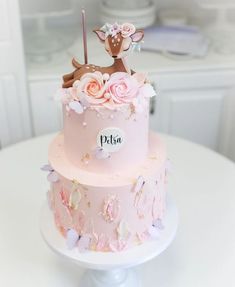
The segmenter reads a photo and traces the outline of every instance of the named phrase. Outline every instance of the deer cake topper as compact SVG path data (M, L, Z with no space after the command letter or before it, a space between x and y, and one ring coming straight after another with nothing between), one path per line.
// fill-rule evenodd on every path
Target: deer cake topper
M144 32L141 30L137 30L133 24L129 23L125 23L121 25L116 23L114 24L106 24L101 28L94 31L103 45L108 53L114 60L113 64L111 66L103 67L87 63L87 53L85 50L85 64L81 64L73 58L72 63L75 69L72 73L66 74L63 78L63 88L67 88L72 87L75 81L79 80L84 74L89 73L99 72L102 74L106 74L110 75L116 72L124 72L130 74L130 75L136 73L131 70L127 64L126 59L128 53L138 46L142 40L144 36ZM86 39L85 30L83 29L83 39ZM84 47L86 47L86 41L84 41ZM83 19L83 26L84 28L84 17Z

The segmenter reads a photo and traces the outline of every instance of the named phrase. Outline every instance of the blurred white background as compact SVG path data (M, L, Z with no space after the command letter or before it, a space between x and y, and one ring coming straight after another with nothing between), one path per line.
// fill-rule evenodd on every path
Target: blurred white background
M88 31L89 62L104 65L108 64L110 60L92 32L92 28L101 26L104 19L112 19L112 15L131 19L141 26L148 26L153 19L155 26L170 23L174 25L193 25L210 43L208 51L202 57L195 57L191 55L177 55L161 52L148 52L144 51L140 54L132 54L130 61L134 69L148 72L150 80L159 92L158 101L152 102L150 123L152 128L157 131L172 134L202 144L235 160L235 51L234 46L235 12L235 1L231 0L223 1L209 0L205 1L195 0L160 0L150 1L146 0L116 1L110 0L102 1L88 0L84 1L68 0L14 0L10 1L0 0L0 144L2 148L27 138L57 131L62 128L61 113L60 109L53 99L54 94L61 85L61 76L71 70L71 59L73 55L81 60L83 54L81 40L80 11L82 7L86 8ZM140 11L147 14L141 17L137 16ZM225 9L229 10L228 14Z

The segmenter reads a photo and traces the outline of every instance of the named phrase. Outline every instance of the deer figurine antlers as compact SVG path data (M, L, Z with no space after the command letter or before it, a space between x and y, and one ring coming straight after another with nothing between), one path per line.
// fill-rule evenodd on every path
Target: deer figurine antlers
M132 72L128 66L126 62L126 57L128 53L131 49L133 45L141 41L144 36L144 32L141 30L136 30L133 24L127 23L120 25L116 23L112 25L106 24L100 29L94 31L100 40L104 45L106 50L110 56L114 59L114 63L110 66L106 67L102 67L91 64L81 64L74 59L72 61L72 65L76 68L71 74L66 74L63 78L64 82L63 84L63 88L67 88L72 87L73 83L81 78L83 74L98 71L104 74L106 73L110 75L115 72L125 72L131 74Z

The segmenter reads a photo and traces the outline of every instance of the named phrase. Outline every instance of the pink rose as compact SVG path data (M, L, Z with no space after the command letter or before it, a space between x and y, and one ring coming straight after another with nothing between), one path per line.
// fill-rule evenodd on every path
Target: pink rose
M74 83L74 87L77 88L77 93L79 94L83 93L83 95L86 95L86 100L91 104L100 104L106 101L107 99L103 97L105 89L104 83L103 80L103 74L97 71L93 73L87 73L82 76L80 80Z
M135 33L136 29L134 25L130 23L124 23L121 27L121 34L123 38L126 38Z
M133 98L135 98L138 92L138 83L136 79L128 74L123 72L117 72L113 74L112 74L108 82L107 83L108 87L107 85L106 95L108 94L111 101L112 99L114 103L122 104L120 103L128 103L132 102Z

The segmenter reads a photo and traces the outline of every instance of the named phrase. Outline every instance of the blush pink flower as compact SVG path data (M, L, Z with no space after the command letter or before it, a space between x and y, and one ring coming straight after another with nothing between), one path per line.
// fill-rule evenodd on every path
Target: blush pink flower
M130 23L124 23L121 27L121 34L123 38L126 38L135 33L136 29L134 25Z
M87 73L82 76L80 80L79 80L74 83L74 87L78 90L77 91L78 94L83 93L83 96L85 96L87 101L91 104L99 104L103 103L108 100L104 97L105 87L103 80L103 74L97 71L93 73Z
M106 94L109 94L110 98L115 103L121 104L122 103L130 103L136 96L138 92L138 83L136 79L128 74L124 72L116 72L110 76L110 78L107 84Z

